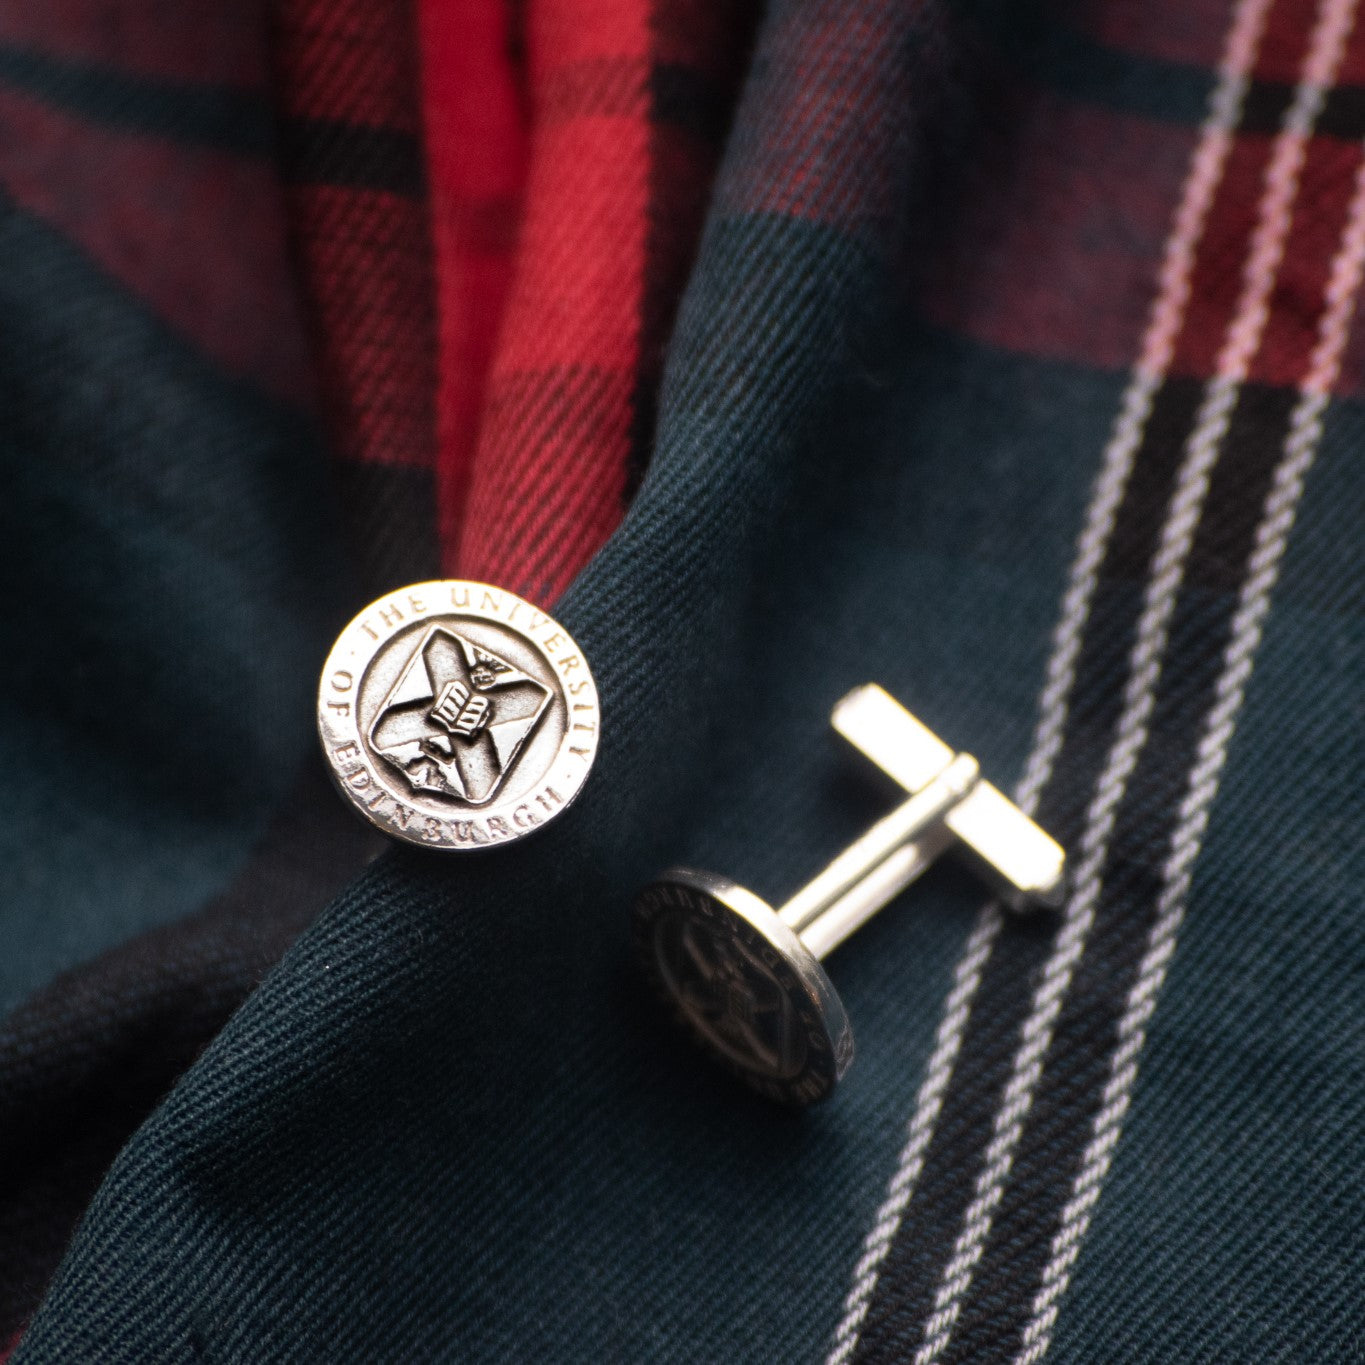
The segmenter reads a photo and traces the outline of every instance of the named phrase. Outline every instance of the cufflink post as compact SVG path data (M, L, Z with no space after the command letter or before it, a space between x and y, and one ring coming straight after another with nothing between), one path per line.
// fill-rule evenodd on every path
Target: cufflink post
M956 843L966 848L1013 907L1058 903L1066 855L1032 820L980 776L978 761L968 754L957 754L880 688L872 684L849 693L835 707L831 720L837 732L911 793L776 910L740 885L714 874L676 867L640 892L634 906L634 947L647 974L680 1023L722 1063L761 1093L784 1102L807 1105L825 1097L843 1075L854 1056L852 1035L843 1006L819 961L915 880L941 853Z
M971 755L959 754L925 786L876 823L777 910L778 917L799 936L851 892L892 852L907 844L938 823L975 787L979 778L979 764ZM822 958L829 949L814 954Z

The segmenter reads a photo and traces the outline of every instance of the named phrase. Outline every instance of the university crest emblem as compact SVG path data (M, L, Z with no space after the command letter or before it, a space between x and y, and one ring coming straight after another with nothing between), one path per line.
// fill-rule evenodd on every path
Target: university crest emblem
M481 806L495 798L549 704L551 694L544 685L499 656L454 630L436 625L426 631L376 715L368 736L375 752L402 774L414 792L449 797L472 806Z

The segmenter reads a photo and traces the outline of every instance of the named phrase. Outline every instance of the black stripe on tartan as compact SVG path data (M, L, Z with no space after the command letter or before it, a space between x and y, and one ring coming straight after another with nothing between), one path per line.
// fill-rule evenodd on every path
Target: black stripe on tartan
M1316 135L1332 137L1345 141L1358 142L1365 139L1365 88L1354 86L1338 86L1328 91L1314 130Z
M162 137L189 145L250 156L270 156L274 141L270 107L263 93L215 85L162 80L109 67L59 58L28 48L0 43L0 84L107 128L123 132Z
M930 1317L943 1266L951 1256L965 1208L971 1203L980 1163L978 1157L990 1140L995 1109L1010 1073L1020 1016L1028 1009L1029 986L1041 970L1051 944L1053 925L1041 916L1006 922L1002 936L988 962L963 1039L961 1052L925 1157L918 1184L882 1266L853 1359L866 1365L904 1365L921 1345L925 1320Z
M1359 143L1365 137L1365 88L1354 86L1338 86L1327 90L1321 112L1314 124L1314 136ZM1287 83L1254 82L1247 91L1240 127L1242 131L1272 137L1281 131L1285 117L1295 97L1295 87Z
M1163 123L1200 124L1207 115L1209 99L1219 77L1209 69L1112 48L1069 26L1043 20L1025 41L1015 43L1010 53L1030 78L1067 98ZM1272 137L1279 133L1297 92L1294 83L1252 79L1243 98L1239 132ZM1365 86L1340 85L1327 90L1314 135L1353 142L1365 139Z
M1021 1343L1055 1236L1092 1134L1130 991L1137 980L1160 897L1162 876L1206 717L1213 702L1255 536L1299 395L1294 390L1251 385L1242 388L1212 479L1172 618L1167 657L1157 688L1148 738L1117 811L1094 927L1057 1021L1044 1069L975 1273L942 1361L947 1365L1012 1358Z
M730 125L734 95L708 74L679 63L659 63L652 66L649 77L651 117L658 122L679 128L702 142L717 148L722 144Z
M1365 87L1343 85L1331 88L1326 92L1321 112L1314 124L1314 136L1356 143L1365 138ZM1292 84L1256 81L1250 85L1245 96L1239 130L1244 133L1272 137L1282 131L1285 118L1295 98L1296 89Z
M318 118L291 117L280 120L281 157L284 174L289 183L383 192L414 199L422 197L425 187L425 169L420 139L414 134L403 130Z
M631 435L624 492L626 506L632 501L644 477L652 453L664 356L676 308L700 233L703 203L695 199L700 187L688 177L680 178L665 151L663 129L692 139L700 159L710 163L706 174L711 175L732 121L737 93L736 73L715 74L681 63L651 60L647 86L649 150L643 285L639 302L640 329L632 405ZM746 53L751 45L758 9L751 5L746 13L737 6L731 16L732 37ZM668 42L670 17L665 6L651 9L651 54ZM686 250L679 250L681 233Z
M884 1260L854 1358L860 1362L900 1362L917 1349L939 1282L969 1204L1019 1041L1019 1030L1057 929L1054 916L1007 917L984 972L912 1201ZM1076 672L1066 734L1050 781L1040 798L1039 821L1073 852L1084 826L1085 809L1103 767L1120 713L1128 659L1135 641L1152 556L1204 389L1201 381L1176 376L1157 391L1102 564Z
M1269 137L1273 137L1283 129L1285 119L1295 98L1296 86L1282 82L1252 81L1244 94L1239 121L1239 132Z
M1204 393L1204 381L1182 376L1167 378L1156 393L1101 568L1078 659L1064 734L1051 779L1040 796L1036 818L1067 847L1074 849L1083 832L1092 791L1104 765L1121 713L1129 660L1166 511Z

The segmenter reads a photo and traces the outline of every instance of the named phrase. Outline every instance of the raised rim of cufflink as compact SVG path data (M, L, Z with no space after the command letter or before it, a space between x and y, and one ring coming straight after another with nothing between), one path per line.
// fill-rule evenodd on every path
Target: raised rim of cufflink
M365 819L398 841L447 852L478 852L520 840L561 816L579 794L594 764L600 733L600 706L596 685L584 653L563 625L525 599L504 589L468 580L434 580L397 589L366 605L341 631L322 669L317 702L317 728L332 781L347 802Z

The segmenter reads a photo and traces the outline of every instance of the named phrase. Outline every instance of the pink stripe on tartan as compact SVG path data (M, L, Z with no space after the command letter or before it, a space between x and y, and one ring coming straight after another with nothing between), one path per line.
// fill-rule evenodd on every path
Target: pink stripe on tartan
M1127 389L1091 500L1056 629L1031 754L1017 796L1031 812L1055 762L1067 716L1076 663L1101 564L1160 376L1139 364ZM906 1141L875 1222L866 1237L826 1365L845 1365L856 1349L883 1262L894 1241L915 1186L957 1058L981 978L1000 926L1000 910L988 905L969 940L947 1000L934 1052L919 1090ZM1272 0L1241 0L1235 9L1214 98L1185 181L1167 245L1141 358L1159 364L1168 354L1187 298L1194 256L1227 154L1228 136L1238 117L1249 71ZM932 1336L924 1347L936 1354ZM938 1348L948 1339L941 1333Z
M1246 292L1217 362L1216 377L1239 383L1244 381L1267 323L1272 288L1281 262L1312 127L1321 109L1326 89L1340 63L1354 17L1356 0L1324 0L1295 103L1285 129L1277 138L1266 180L1264 205L1245 272Z
M1217 374L1207 387L1183 459L1152 564L1123 696L1123 711L1087 813L1065 916L1034 994L1001 1104L994 1117L992 1141L939 1289L914 1365L930 1365L947 1345L984 1249L1045 1067L1057 1022L1099 911L1110 847L1120 805L1149 738L1157 687L1166 659L1171 622L1216 462L1221 452L1240 385L1264 329L1271 293L1295 203L1307 137L1322 104L1322 91L1337 69L1354 15L1356 0L1323 0L1301 81L1272 151L1235 311L1219 353ZM1045 1342L1025 1354L1031 1364L1047 1349Z
M1166 374L1171 364L1176 340L1188 301L1196 248L1206 216L1230 150L1233 133L1230 120L1215 125L1198 146L1190 174L1190 188L1178 212L1171 249L1163 263L1158 298L1138 363L1139 369L1151 375ZM1243 74L1252 70L1265 18L1264 5L1257 23L1235 24L1225 59L1226 69ZM1245 82L1238 82L1236 88L1229 88L1226 99L1240 101L1245 95Z
M1014 1365L1037 1365L1049 1348L1059 1305L1100 1195L1128 1112L1146 1032L1175 949L1196 862L1209 819L1305 481L1321 437L1323 415L1342 360L1365 269L1365 165L1358 168L1348 220L1331 267L1318 334L1271 492L1267 499L1212 708L1209 712L1166 867L1156 918L1138 978L1129 996L1100 1109L1092 1126L1092 1138L1071 1191Z

